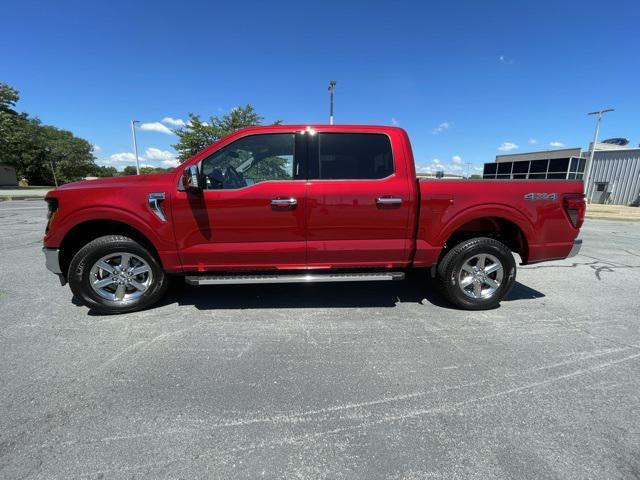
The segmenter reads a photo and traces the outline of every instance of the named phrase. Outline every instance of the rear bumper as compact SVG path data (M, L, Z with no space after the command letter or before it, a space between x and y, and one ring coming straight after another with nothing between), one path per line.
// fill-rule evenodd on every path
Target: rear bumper
M580 251L583 243L582 239L577 239L573 241L573 246L567 257L568 258L570 258L576 256Z
M59 249L55 248L51 248L43 247L43 251L45 256L45 265L48 270L55 274L60 275L62 274L62 269L61 271L59 260Z

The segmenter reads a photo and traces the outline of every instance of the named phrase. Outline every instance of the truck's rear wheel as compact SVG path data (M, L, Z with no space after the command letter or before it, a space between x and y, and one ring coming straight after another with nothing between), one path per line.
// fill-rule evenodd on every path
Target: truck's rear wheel
M97 238L80 249L70 263L68 279L72 292L83 304L100 313L124 313L142 309L156 302L163 294L167 285L167 278L157 259L144 247L130 238L118 235L110 235Z
M451 303L460 308L471 310L481 310L495 308L510 290L515 282L516 272L516 265L513 255L505 245L494 239L483 237L479 237L464 241L452 248L444 257L438 266L438 277L444 294Z

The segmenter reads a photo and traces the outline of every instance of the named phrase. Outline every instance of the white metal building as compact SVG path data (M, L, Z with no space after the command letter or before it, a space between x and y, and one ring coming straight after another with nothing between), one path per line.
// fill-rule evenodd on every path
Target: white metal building
M596 146L590 177L584 191L591 203L627 205L640 201L640 147L636 148L599 142ZM483 178L488 179L582 179L586 161L590 153L589 149L572 148L568 149L544 151L507 155L498 155L495 162L485 164Z
M636 201L640 196L640 148L603 149L597 149L594 153L594 159L588 183L585 192L592 203L627 205Z

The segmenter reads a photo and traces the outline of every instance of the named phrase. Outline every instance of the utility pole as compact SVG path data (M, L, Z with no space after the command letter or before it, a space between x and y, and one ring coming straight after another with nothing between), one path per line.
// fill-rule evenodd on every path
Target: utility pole
M137 175L141 174L140 173L140 169L138 153L137 142L135 128L135 124L140 122L136 120L132 120L131 125L133 140L134 151L135 153L136 167Z
M330 125L333 125L334 121L334 92L336 84L336 81L333 80L329 82L329 86L328 89L330 93L330 112L329 121Z
M470 167L472 164L472 162L468 162L470 161L464 163L467 167L467 179L471 178L470 177Z
M596 122L594 134L589 156L586 164L583 179L585 189L589 189L589 191L585 192L587 195L587 202L590 203L591 201L591 194L593 187L589 188L588 181L589 183L590 178L594 155L598 137L602 115L605 113L614 111L613 107L599 111L589 112L588 115L596 115Z
M47 156L49 157L49 161L53 176L55 186L58 187L58 184L56 175L55 170L55 164L53 160L53 156L51 154L52 151L50 147L45 147L45 151Z

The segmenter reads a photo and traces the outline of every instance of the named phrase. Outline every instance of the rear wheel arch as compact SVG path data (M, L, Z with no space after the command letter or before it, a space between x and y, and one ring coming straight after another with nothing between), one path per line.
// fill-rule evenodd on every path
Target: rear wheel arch
M501 242L521 257L523 264L527 264L529 253L529 246L534 238L535 233L530 221L519 212L505 212L501 209L482 209L482 214L473 215L468 213L455 219L450 222L441 238L441 243L443 247L439 261L443 258L446 253L463 241L476 237L484 237L493 238Z
M448 251L438 265L437 273L441 289L447 299L455 306L469 310L483 310L497 307L502 299L507 295L515 282L516 274L516 266L514 258L507 246L494 238L486 237L474 237L462 241Z

